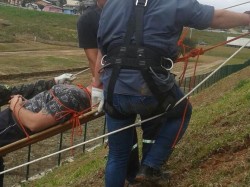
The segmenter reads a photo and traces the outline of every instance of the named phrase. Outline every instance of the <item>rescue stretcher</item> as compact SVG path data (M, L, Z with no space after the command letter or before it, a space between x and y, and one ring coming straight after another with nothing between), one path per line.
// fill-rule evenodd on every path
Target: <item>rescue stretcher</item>
M49 128L45 130L34 134L29 136L29 138L27 137L2 147L0 147L0 156L3 156L7 154L22 148L38 142L51 137L58 134L66 131L72 128L72 121L70 120L62 124L59 124L55 126ZM89 122L100 117L104 115L104 113L97 113L97 110L95 109L80 116L79 115L79 120L81 124Z

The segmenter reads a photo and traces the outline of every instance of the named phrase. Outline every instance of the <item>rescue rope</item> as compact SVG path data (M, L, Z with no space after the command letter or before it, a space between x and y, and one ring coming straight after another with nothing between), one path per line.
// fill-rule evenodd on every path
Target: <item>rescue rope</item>
M179 100L175 105L175 106L177 105L185 99L187 97L189 96L198 88L207 80L213 75L223 66L237 54L247 45L248 45L249 42L250 44L250 38L248 42L247 42L234 53L232 54L234 55L232 55L220 65L210 74L198 84L189 92L185 95L185 98L184 98L184 97Z
M77 73L73 74L73 76L76 76L89 70L90 70L90 68L86 68L88 69L85 69Z
M73 145L73 144L75 132L78 136L82 135L82 127L80 123L79 116L80 116L86 112L90 111L91 109L91 100L90 95L87 89L84 87L80 85L77 86L84 91L88 97L90 107L81 111L77 111L70 108L64 105L54 93L52 90L49 90L49 91L53 98L59 105L64 107L67 110L64 110L55 114L55 120L58 121L69 115L71 115L70 121L72 122L71 142L71 145ZM57 115L61 116L57 118L56 115ZM73 155L73 151L72 149L72 153ZM75 131L76 128L76 133Z
M250 1L246 1L248 2L241 3L236 5L230 6L226 8L223 9L228 9L232 8L246 4L250 3Z
M188 27L185 27L177 43L177 47L178 45L182 50L183 51L179 54L182 54L182 57L179 56L176 61L176 62L180 62L180 61L184 62L183 69L183 70L180 76L179 77L179 85L182 85L183 81L184 80L190 57L197 57L195 64L194 71L193 75L189 84L189 90L191 90L191 88L194 84L195 86L195 75L198 62L199 56L204 54L206 52L215 48L226 44L239 39L250 34L250 32L246 33L234 38L224 42L222 42L218 44L204 50L203 48L196 48L192 49L188 46L184 44L184 41L188 33L189 29ZM185 121L185 118L187 110L189 98L189 96L188 95L186 105L184 109L184 113L183 114L181 123L173 144L172 143L172 148L174 148L174 147L177 143ZM228 9L245 4L250 3L250 1L243 3L225 8L223 9ZM186 53L187 49L191 49L187 54Z
M2 172L0 172L0 175L22 167L26 166L52 156L54 156L61 153L75 148L81 146L99 139L101 139L111 135L122 131L133 127L140 126L141 124L142 123L155 119L162 116L166 114L166 112L159 114L152 117L127 126L111 132L105 134L92 139L86 141L75 145L64 149L53 153L25 163L14 167L6 170ZM194 91L213 75L224 65L230 60L237 54L249 43L250 43L250 39L247 43L240 48L234 53L225 61L208 76L190 91L177 102L174 107L175 107L179 104L185 99L191 95Z
M88 98L89 104L90 107L87 108L81 111L77 111L70 108L63 104L54 93L51 88L49 91L49 92L55 101L66 110L64 110L60 112L57 112L54 116L55 120L58 121L70 115L71 115L71 118L69 120L72 124L71 141L71 145L73 145L74 137L75 133L80 136L82 135L82 127L80 123L79 116L91 110L91 97L89 92L86 88L81 85L77 85L78 87L79 88L84 91ZM17 113L15 109L18 102L18 101L14 104L14 108L13 112L18 124L21 128L23 132L26 136L26 138L30 139L30 136L26 129L26 128L20 118L19 112L25 104L25 102L23 102L21 106L18 110ZM27 101L24 97L20 96L17 96L20 98L25 101ZM76 133L75 131L76 128ZM72 153L73 155L73 150Z
M236 40L245 36L250 35L250 32L243 34L227 41L222 42L218 44L206 49L200 48L198 49L196 48L192 50L187 54L182 57L177 59L176 62L184 61L184 62L189 59L189 58L199 56L197 55L202 55L206 52L215 48L226 44Z

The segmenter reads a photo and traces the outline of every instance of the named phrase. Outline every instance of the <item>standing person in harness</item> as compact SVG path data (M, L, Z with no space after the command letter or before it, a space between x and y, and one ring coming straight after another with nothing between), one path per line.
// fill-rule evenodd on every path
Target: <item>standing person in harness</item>
M93 77L92 82L94 79L95 63L96 63L98 51L97 40L97 34L99 22L100 17L102 9L106 2L106 0L97 0L95 4L94 5L87 8L79 18L77 22L77 28L79 47L84 49L84 51L89 62L89 66ZM134 140L133 147L131 151L130 158L128 163L127 176L126 178L129 183L132 183L135 176L139 169L139 155L137 141L137 137L136 130L134 127L134 133L135 135ZM145 137L144 144L152 144L154 141L154 132L150 133L148 133Z
M135 122L136 116L138 113L142 120L147 119L161 113L165 113L165 115L153 120L148 121L142 124L143 136L151 131L156 131L156 136L155 143L150 146L143 154L140 169L135 179L138 181L157 179L161 176L161 167L169 158L176 144L182 137L187 127L191 117L192 109L191 105L186 98L176 106L175 105L184 95L176 83L174 76L170 71L174 62L178 55L178 49L177 42L184 26L199 29L204 29L209 27L218 28L226 28L249 24L249 16L245 14L236 13L225 10L214 10L214 6L204 5L195 0L128 0L124 1L118 0L107 1L103 9L99 24L98 38L99 46L101 53L99 57L101 63L96 65L96 73L102 68L100 81L99 74L95 73L95 82L93 86L99 89L100 93L103 86L105 100L104 109L106 113L108 131L111 132L125 127ZM134 133L132 129L127 129L118 133L110 135L108 139L109 143L109 152L105 175L105 183L106 187L123 187L126 175L126 167L132 145ZM97 92L93 88L91 92Z

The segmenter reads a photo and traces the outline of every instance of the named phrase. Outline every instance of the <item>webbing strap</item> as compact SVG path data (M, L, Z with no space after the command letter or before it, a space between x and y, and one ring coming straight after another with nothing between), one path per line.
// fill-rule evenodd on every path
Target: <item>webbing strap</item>
M113 100L113 94L115 86L116 81L118 76L120 72L121 66L117 64L113 66L113 68L111 76L109 81L108 88L107 101L110 106L113 106L112 102Z
M135 19L136 25L135 23L136 28L135 32L136 38L135 36L136 41L136 45L138 46L142 46L143 42L143 28L144 18L143 20L144 16L144 11L147 4L147 0L137 0L136 3L135 11L136 15L136 21Z
M113 100L113 95L116 81L119 75L121 68L122 63L122 59L121 58L125 56L127 52L127 49L130 43L132 37L136 28L136 41L137 45L141 44L142 40L143 32L143 21L144 9L147 3L147 0L136 0L135 7L136 20L134 19L133 12L129 19L127 27L127 32L126 32L124 40L125 46L120 47L120 51L119 52L118 57L115 61L115 63L113 66L112 74L111 75L108 86L107 103L111 106L113 106L112 102Z
M128 52L131 46L130 44L132 37L135 31L136 48L137 52L136 50L135 62L149 88L152 93L157 99L159 103L159 109L163 109L166 107L165 104L166 99L160 89L155 83L153 78L149 72L149 67L146 62L145 55L145 49L143 46L143 25L144 11L147 4L147 0L137 0L135 8L135 20L133 13L129 19L127 31L125 35L124 41L125 45L121 46L118 54L115 60L112 64L112 73L109 82L108 86L107 103L105 107L106 112L110 115L114 117L121 118L126 117L118 112L113 106L113 95L116 81L119 75L121 69L126 67L126 62L123 61L125 57L129 56ZM175 101L171 100L171 104ZM127 69L133 69L132 67ZM167 102L167 106L169 105Z

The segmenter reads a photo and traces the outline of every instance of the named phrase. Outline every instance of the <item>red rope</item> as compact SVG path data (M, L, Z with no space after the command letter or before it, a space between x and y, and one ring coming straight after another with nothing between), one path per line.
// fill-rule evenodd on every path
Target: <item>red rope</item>
M191 57L196 57L196 56L204 54L206 52L215 48L226 44L236 40L245 36L250 35L250 32L243 34L230 40L222 42L209 48L205 49L199 48L201 49L196 49L196 48L192 50L187 54L183 55L183 57L182 58L178 58L176 61L176 62L185 61L185 60L190 58Z
M204 53L217 47L224 45L233 41L238 40L238 39L248 35L250 35L250 32L246 33L236 37L224 42L222 42L218 44L204 50Z
M79 118L79 116L91 110L91 107L83 110L79 112L72 109L71 109L63 104L55 95L52 91L51 89L50 92L53 97L56 101L56 102L65 108L66 108L66 110L61 112L56 113L58 114L62 117L56 118L56 122L57 121L63 118L68 115L72 115L71 119L70 120L72 124L71 142L71 145L73 145L75 131L73 130L77 129L77 131L76 131L79 136L82 135L82 127ZM86 88L85 88L82 86L77 86L80 88L84 90L88 97L90 102L90 95Z
M185 29L177 44L179 46L181 46L184 52L184 54L182 58L179 58L175 61L177 62L184 61L184 66L183 71L179 78L180 79L179 83L182 84L184 79L187 68L189 58L198 56L197 57L195 64L194 71L189 84L189 90L191 90L195 83L195 76L198 62L199 56L203 54L208 51L220 46L224 45L231 42L248 35L250 35L250 32L246 33L227 41L223 42L220 43L209 48L205 49L200 48L196 48L192 50L187 54L185 54L185 53L187 46L186 46L183 44L184 38L187 32ZM172 145L172 149L177 144L181 131L182 131L185 120L185 118L189 101L189 97L188 95L187 101L182 118L181 124L174 141Z
M79 116L91 110L91 107L90 107L79 112L72 109L64 105L55 95L52 91L53 90L49 90L49 91L57 103L64 107L67 110L60 112L56 113L61 117L56 118L55 116L55 120L58 121L68 115L72 115L72 118L71 116L70 120L72 124L71 143L72 146L73 144L74 136L75 132L74 130L76 127L77 131L77 135L82 135L82 127L80 123ZM24 104L19 109L16 115L15 110L16 107L17 101L14 106L14 110L13 112L16 117L16 119L23 132L24 132L27 138L31 138L30 137L27 131L20 118L19 113ZM84 91L87 95L88 99L90 103L88 104L91 104L91 96L88 90L84 87L80 85L77 86ZM26 99L22 97L23 96L19 96L21 97L24 99Z
M182 85L183 81L185 77L186 69L187 71L187 66L189 61L189 56L195 57L196 56L197 56L194 68L193 74L189 83L189 92L192 89L195 84L195 77L198 63L200 54L203 54L204 52L201 48L199 49L195 49L191 51L190 52L188 56L187 56L188 58L184 57L184 66L183 71L179 78L180 79L179 84L180 85ZM179 137L184 125L186 115L189 102L189 97L188 95L184 111L182 117L182 119L179 130L178 131L176 136L172 145L172 148L174 148L177 143L179 139Z

